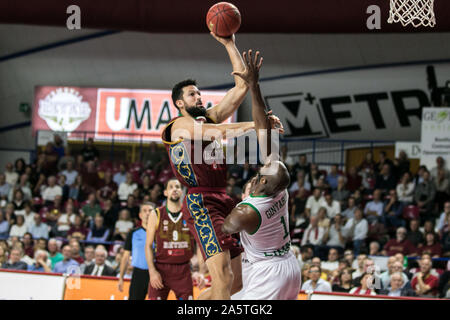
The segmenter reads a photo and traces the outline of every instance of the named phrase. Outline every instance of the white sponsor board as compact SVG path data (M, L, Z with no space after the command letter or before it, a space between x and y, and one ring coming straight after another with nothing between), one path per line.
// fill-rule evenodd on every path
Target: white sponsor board
M424 108L422 114L421 148L422 151L420 161L421 165L425 165L429 170L436 166L436 158L440 156L443 158L446 164L450 163L450 108L446 108L442 107L438 108L432 107Z
M63 300L64 296L65 277L54 275L45 275L25 273L15 272L2 272L0 274L0 300Z
M379 298L365 296L349 295L341 295L314 293L313 293L310 300L395 300L393 299L385 298L377 297Z
M398 158L399 156L400 151L404 151L410 160L411 159L420 159L421 153L421 142L407 142L401 141L403 142L396 142L395 145L395 157Z

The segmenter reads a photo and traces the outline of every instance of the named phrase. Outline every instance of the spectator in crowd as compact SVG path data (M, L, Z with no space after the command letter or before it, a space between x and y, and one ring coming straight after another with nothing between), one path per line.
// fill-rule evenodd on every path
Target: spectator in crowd
M31 200L32 196L32 192L29 186L28 178L29 180L29 178L27 174L22 174L19 179L19 183L17 184L15 188L11 188L8 195L8 200L14 202L16 206L16 211L17 210L22 210L19 207L20 202L27 201ZM18 198L18 191L22 192L21 193ZM18 201L17 206L16 204Z
M113 181L117 184L115 185L119 186L123 183L126 182L127 174L125 164L121 163L119 166L119 172L117 172L113 177Z
M304 263L301 269L301 275L302 283L304 283L310 279L309 268L310 270L311 264L309 263Z
M448 257L450 257L450 215L448 216L447 217L447 224L445 224L442 230L442 240L441 238L442 246L443 256Z
M376 176L374 169L373 169L368 168L363 171L360 172L362 179L362 192L366 195L372 194L375 188Z
M382 289L379 294L396 297L405 296L416 296L414 291L410 289L410 287L405 286L405 280L403 277L404 274L400 272L395 272L390 276L389 280L390 279L389 283L386 287L386 289Z
M438 290L439 288L439 298L450 298L450 261L448 261L447 264L447 268L440 278L439 283Z
M382 250L383 255L391 256L397 253L401 253L404 255L413 256L417 255L417 249L410 241L406 239L407 230L403 227L399 227L396 231L396 238L388 241L385 245L383 251Z
M432 258L438 258L441 256L442 250L441 244L439 242L437 236L434 232L429 232L425 234L425 243L423 244L419 244L418 250L417 251L420 256L424 254L424 253L428 253Z
M409 230L406 237L415 247L419 247L417 246L424 241L424 236L420 230L419 231L420 224L419 219L411 219L409 223Z
M386 194L392 189L396 190L396 180L392 173L391 172L391 166L388 164L384 164L379 174L376 176L375 189L379 189L382 193L382 194Z
M328 260L326 261L322 261L321 263L321 267L324 272L329 273L333 272L334 270L338 269L339 265L339 255L338 250L334 248L330 248L328 252Z
M116 274L113 269L105 264L105 263L107 256L107 251L101 247L97 247L95 251L95 258L94 263L92 263L85 268L84 274L88 275L99 276L112 276L110 277L116 276Z
M80 174L75 178L75 182L70 186L69 194L69 198L76 200L79 202L83 202L87 198L89 189L83 182L83 178Z
M363 246L368 233L368 222L363 216L361 209L357 208L354 213L354 218L349 219L344 227L347 231L348 236L351 240L353 244L354 254L359 255L362 246Z
M305 190L310 191L311 190L311 186L310 183L306 180L305 179L305 173L303 170L299 170L297 173L296 181L293 183L289 189L289 193L292 194L293 194L299 190L300 188L304 188Z
M423 233L425 234L430 232L434 233L436 231L435 228L435 220L430 219L426 219L423 228Z
M59 252L58 244L56 239L52 238L48 240L48 249L49 255L48 257L51 263L51 267L53 271L54 268L56 263L61 261L65 259L64 258L61 252Z
M24 235L27 231L27 226L25 225L24 216L20 215L19 214L16 218L16 224L13 225L10 230L9 235L10 237L15 236L22 238Z
M303 235L301 245L304 246L308 244L313 245L315 250L315 246L320 246L322 243L325 230L321 227L318 226L318 217L314 215L310 217L310 223Z
M410 162L406 153L404 150L400 150L399 154L399 158L394 160L393 163L394 163L393 172L394 175L396 180L397 180L404 175L403 174L410 171Z
M346 209L340 214L343 216L344 220L348 220L349 219L354 218L354 213L356 208L355 198L352 196L350 196L347 201Z
M306 203L306 207L305 211L308 218L317 215L317 214L320 208L324 206L325 200L321 195L321 191L319 188L315 188L312 195L308 197L308 199Z
M404 205L408 205L412 203L413 201L415 186L414 182L411 181L411 176L409 172L405 172L402 176L402 177L399 183L397 184L396 189L397 196L399 201L403 203Z
M48 260L48 253L43 250L39 249L35 251L34 258L35 262L31 265L28 266L28 271L43 272L51 273L52 272L51 267L50 268L51 264L50 260Z
M160 184L158 183L154 185L150 193L150 197L148 200L149 202L153 202L154 203L158 206L162 205L161 197L162 193L162 188ZM137 219L136 217L135 220Z
M341 209L340 204L338 201L334 200L331 194L329 193L328 192L325 196L325 201L323 204L323 208L324 206L327 212L327 216L330 218L333 218L336 214L340 214L341 213Z
M114 230L115 224L118 219L118 212L117 208L113 204L112 200L110 199L106 199L103 204L103 208L101 212L102 217L103 215L104 221L104 225L111 230Z
M100 214L102 209L101 208L97 201L95 193L90 193L88 197L87 203L82 207L82 211L84 219L91 225L92 225L91 221L93 222L94 217L98 214Z
M353 250L349 249L345 250L343 259L348 262L349 266L353 269L357 269L358 268L358 264L353 253Z
M131 195L136 188L137 190L137 184L133 182L132 175L131 173L127 173L126 177L126 181L120 184L119 187L118 192L118 196L120 201L126 201L129 195Z
M75 183L76 178L78 175L78 173L75 169L73 160L68 160L67 163L66 169L60 172L60 175L64 175L66 178L66 184L70 186Z
M112 180L112 173L108 171L106 171L104 175L104 179L100 183L100 187L97 191L97 198L98 200L103 202L107 200L108 199L115 199L117 196L118 185ZM149 177L148 176L144 176L144 182L145 184L145 181L149 181L149 179L146 180L145 177Z
M7 249L8 249L7 245L5 246L0 245L0 267L1 269L2 265L8 261L8 253Z
M321 258L318 256L316 256L311 259L311 264L312 266L316 266L320 267L322 263ZM323 280L327 280L328 279L328 275L325 271L321 270L320 276Z
M83 157L84 162L94 161L98 160L99 154L98 150L97 149L94 144L93 138L88 138L88 139L85 145L80 152Z
M322 172L320 172L317 164L311 163L310 168L310 173L307 180L309 180L310 183L312 188L318 188L317 186L320 179L322 179L322 181L324 181L324 177Z
M381 255L380 248L380 244L376 241L371 241L369 245L369 255L373 256L377 256Z
M305 189L304 188L300 188L296 195L293 199L293 203L292 205L290 218L291 222L291 225L297 227L299 226L307 220L306 214L305 212L307 199L307 194Z
M41 171L47 176L56 175L58 171L57 165L58 163L59 156L54 150L54 146L52 142L48 142L45 147L44 151L42 154L42 160Z
M75 272L79 267L79 263L73 259L72 258L72 250L71 245L67 244L63 246L62 250L63 260L56 263L53 269L53 272L58 273L64 273L62 274L68 273L71 271L70 273L78 273L80 272Z
M405 226L406 224L402 217L404 207L403 203L399 201L397 195L396 191L393 189L389 191L389 199L385 201L384 206L384 221L387 228L394 227L392 228L397 228L401 226Z
M67 183L67 179L66 176L62 175L60 175L58 180L58 184L62 189L62 198L65 202L69 197L70 187Z
M34 257L34 242L33 237L31 233L27 232L23 237L22 240L24 252L24 254L30 257Z
M324 242L327 248L335 248L340 255L344 252L345 244L346 246L347 231L344 226L344 222L341 214L337 214L332 220L332 224L325 232L324 238Z
M320 277L322 271L320 266L311 266L308 271L310 279L308 280L303 284L301 289L305 291L324 292L332 292L331 287L331 285L326 281Z
M138 186L139 192L139 198L142 199L145 195L149 195L151 190L153 186L149 175L144 175L142 179L142 184Z
M326 182L330 187L333 191L337 189L338 185L338 180L342 175L338 173L338 167L336 164L332 164L329 172L326 177Z
M84 227L82 218L80 215L76 215L74 221L73 225L72 225L67 234L67 236L71 238L75 238L79 240L85 240L88 234L89 230L85 227Z
M344 176L339 176L337 180L337 186L336 190L333 191L331 195L334 200L338 201L341 209L345 209L347 205L348 199L350 196L350 191L346 189L346 185L345 178Z
M9 162L10 163L7 163L5 167L6 169L4 173L6 182L9 186L14 187L16 184L19 178L19 174L15 171L14 170L13 164Z
M93 161L88 161L85 166L85 169L81 170L80 174L83 178L84 183L88 186L90 187L89 193L90 192L94 192L100 187L101 183L101 179L99 178L98 171L96 167L96 163Z
M292 170L292 177L297 177L297 173L300 171L302 171L306 174L304 175L309 175L311 170L311 165L312 164L308 163L306 154L301 154L300 153L298 162L293 165Z
M436 167L434 167L430 170L430 174L432 179L435 180L438 178L438 174L439 170L443 170L445 178L450 179L450 172L446 167L445 160L443 159L444 158L440 156L436 158Z
M442 211L445 201L446 201L450 198L449 194L450 190L449 185L449 179L445 174L444 168L440 168L442 169L439 169L437 174L437 178L433 179L433 181L435 184L436 193L435 200L439 212Z
M9 237L9 232L10 226L8 221L5 217L4 213L0 210L0 239L4 239Z
M303 265L310 262L310 261L313 256L313 247L309 245L305 245L300 247L300 253L297 257L297 259L299 263L300 268L302 269Z
M49 228L47 224L43 222L41 217L37 212L34 216L34 224L29 227L28 232L31 233L32 237L36 239L40 238L44 238L48 239L49 237Z
M14 195L12 199L11 198L11 202L14 207L14 211L22 211L24 208L24 203L25 203L23 191L20 189L15 189L13 193Z
M66 147L64 151L64 155L58 160L58 170L61 172L69 167L67 163L70 161L72 162L73 167L75 167L75 159L71 154L70 148L68 147Z
M373 192L373 200L367 203L364 209L364 213L367 217L367 221L372 224L373 223L380 220L380 219L383 215L383 209L384 205L382 201L381 200L381 194L382 196L381 190L377 189Z
M421 216L428 218L430 217L434 217L433 212L434 200L436 192L435 186L431 180L430 175L428 171L424 171L422 177L423 181L416 186L415 191L414 200L419 208Z
M374 170L376 165L375 161L374 161L372 152L368 152L367 154L366 152L365 158L359 166L358 169L359 171L363 171L366 169L372 169Z
M332 289L333 292L342 292L347 293L351 290L352 286L352 273L351 268L345 268L339 272L339 280L338 284L333 284Z
M4 173L0 173L0 200L7 200L8 197L10 192L11 188L10 184L6 182L5 174Z
M113 235L115 240L125 241L127 233L135 226L131 220L131 219L129 211L126 209L124 209L120 211L119 218L115 225L115 230Z
M84 259L81 254L82 253L80 244L77 239L70 239L69 244L71 248L72 252L72 254L71 258L76 261L77 261L78 264L82 264L84 261Z
M57 134L55 134L54 137L54 142L53 140L54 145L53 147L55 152L58 154L58 158L60 158L64 156L65 154L64 142L62 138Z
M358 174L357 169L357 168L353 166L351 167L350 167L346 176L346 188L352 193L361 188L362 184L362 179L361 175Z
M91 264L95 263L95 248L91 245L89 245L85 247L84 252L84 261L81 265L80 263L80 272L83 274L85 274L86 267L90 266Z
M137 205L135 196L131 195L129 195L127 199L127 203L125 207L123 208L128 210L130 214L130 218L135 222L138 220L139 216L139 206Z
M380 151L379 154L379 162L376 164L375 169L376 172L381 172L383 168L384 165L386 164L390 166L392 169L393 163L393 161L388 158L386 152L384 151Z
M56 235L62 237L67 237L68 232L70 229L71 225L75 222L75 218L76 214L74 211L74 207L72 203L68 202L65 207L65 211L60 214L57 221L56 230Z
M91 229L90 229L86 240L88 241L95 242L105 242L108 238L110 234L110 230L106 227L104 225L104 218L99 214L95 217L94 222L94 224Z
M438 232L442 235L444 227L446 226L448 219L448 218L450 215L450 201L446 201L444 204L444 211L440 214L439 221L437 226Z
M419 263L420 268L420 272L414 275L413 279L411 281L411 285L413 289L419 297L436 297L438 293L438 288L439 282L439 278L430 273L432 265L432 261L427 258L422 258Z
M62 190L61 186L57 185L56 182L56 177L54 176L49 176L47 182L48 180L48 184L47 186L42 193L42 198L47 204L51 204L54 200L57 195L62 196Z
M381 284L384 289L388 288L390 284L392 274L396 273L400 273L403 279L403 284L401 285L407 285L410 287L408 276L403 272L403 267L402 262L398 261L395 257L396 256L392 256L388 258L388 260L387 265L388 269L380 275Z
M330 227L330 221L331 221L327 216L327 211L325 207L321 207L319 210L317 215L318 219L318 226L323 228L326 234L327 229Z
M28 266L25 262L21 261L21 259L23 255L23 250L18 247L14 247L10 252L9 261L4 263L2 266L3 269L18 270L27 270Z
M359 295L376 295L376 292L370 287L371 283L371 278L374 277L370 274L365 272L360 278L359 282L360 286L354 287L349 291L350 294Z

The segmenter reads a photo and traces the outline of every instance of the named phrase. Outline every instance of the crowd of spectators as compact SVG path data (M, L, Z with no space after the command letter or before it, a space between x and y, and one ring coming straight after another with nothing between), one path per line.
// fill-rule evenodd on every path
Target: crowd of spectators
M442 258L450 257L450 173L441 157L437 158L436 167L428 169L422 165L417 172L411 172L410 163L403 151L398 159L389 159L384 152L379 152L379 161L375 162L370 152L359 166L345 169L335 165L327 167L308 162L306 155L288 156L286 150L282 148L282 157L291 174L289 213L292 248L301 266L303 290L350 292L356 294L371 294L408 295L448 297L450 264ZM140 224L138 216L140 203L147 200L161 206L164 201L162 190L165 182L173 176L165 149L153 143L146 151L148 161L130 164L102 159L92 139L88 139L83 149L73 155L57 135L54 142L49 142L33 163L27 164L22 158L7 164L4 172L0 174L0 264L1 268L65 273L80 269L82 273L102 276L117 275L123 249L122 245L129 231ZM240 201L244 186L257 172L257 166L246 163L242 165L229 165L226 191L236 203ZM373 256L385 256L388 261L387 270L379 276L379 286L368 286L376 275L370 266Z

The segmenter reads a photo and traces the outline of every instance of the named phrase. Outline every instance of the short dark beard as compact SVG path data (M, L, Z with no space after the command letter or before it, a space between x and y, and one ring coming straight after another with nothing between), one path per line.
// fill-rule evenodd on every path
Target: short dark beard
M179 197L176 198L170 197L170 201L174 203L178 203L179 199L181 198Z
M203 107L194 106L192 107L186 107L186 111L195 119L198 117L206 117L207 114L206 113L207 110Z

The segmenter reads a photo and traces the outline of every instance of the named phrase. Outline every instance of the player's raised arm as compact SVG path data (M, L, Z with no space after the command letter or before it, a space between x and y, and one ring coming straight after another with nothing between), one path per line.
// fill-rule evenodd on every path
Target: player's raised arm
M242 103L248 90L248 84L241 78L235 75L235 86L229 90L225 96L219 104L207 110L208 116L217 123L221 123L232 115ZM220 37L211 32L211 35L218 41L225 46L231 62L234 73L236 71L241 72L245 70L245 66L241 56L235 44L235 37L233 34L231 37L227 38Z
M153 288L157 289L161 289L164 287L160 273L157 270L154 263L154 255L152 246L155 239L155 235L158 221L157 214L156 210L152 210L149 215L147 224L146 235L145 254L148 266L150 278L150 284Z
M261 218L259 214L251 207L249 205L241 204L233 209L226 219L222 227L222 230L224 233L231 234L237 233L244 230L251 234L256 231L261 222Z

